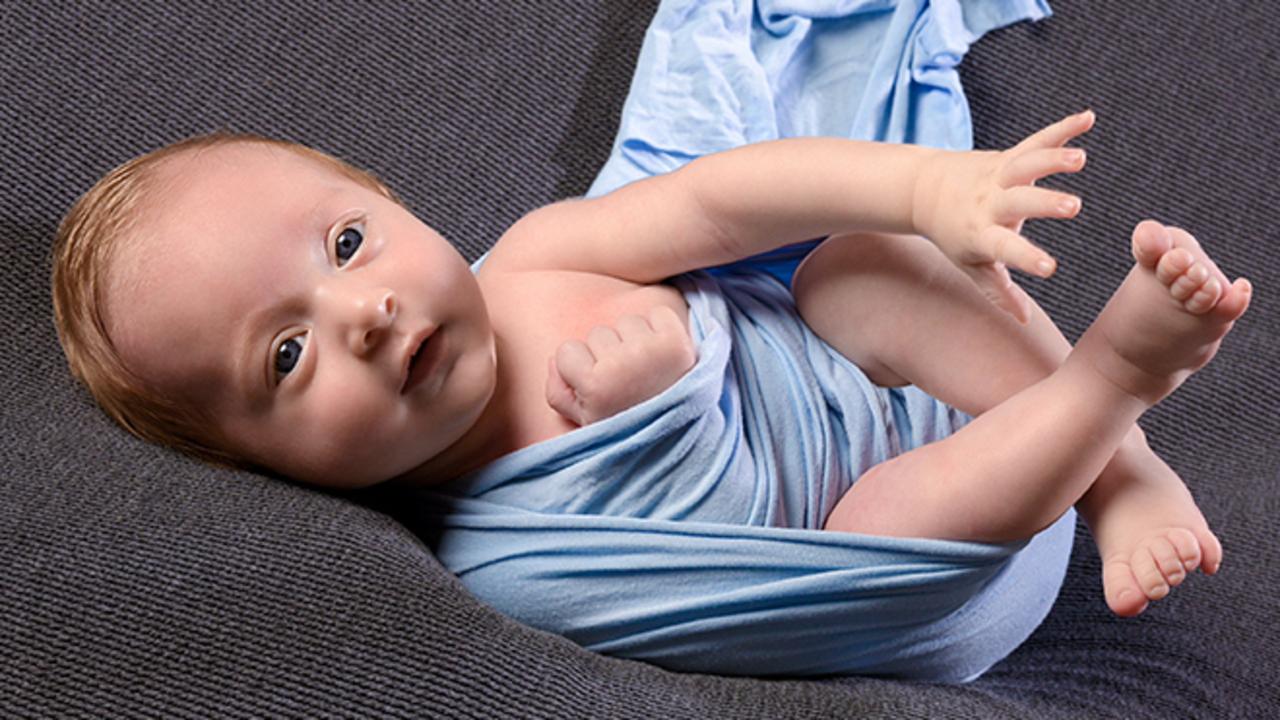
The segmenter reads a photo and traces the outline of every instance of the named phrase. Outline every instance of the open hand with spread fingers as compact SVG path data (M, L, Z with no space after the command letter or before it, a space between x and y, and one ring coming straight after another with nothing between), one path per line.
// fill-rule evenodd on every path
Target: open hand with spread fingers
M1083 149L1066 147L1067 143L1093 128L1095 117L1092 111L1084 111L1045 127L1005 151L941 152L922 169L913 200L913 222L918 232L933 241L997 305L1025 324L1029 317L1029 298L1011 282L1008 266L1043 278L1052 275L1057 265L1053 257L1020 234L1025 220L1037 218L1073 219L1081 209L1081 199L1068 193L1033 187L1037 181L1054 174L1079 172L1087 162Z

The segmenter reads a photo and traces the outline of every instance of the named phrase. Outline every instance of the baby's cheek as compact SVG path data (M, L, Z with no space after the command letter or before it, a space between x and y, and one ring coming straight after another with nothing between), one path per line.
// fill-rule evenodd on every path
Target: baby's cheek
M390 412L376 401L376 397L350 386L327 388L309 387L307 401L289 409L274 429L288 438L289 456L287 463L293 469L284 471L300 480L336 487L353 487L386 479L378 463L385 454L386 436L385 421Z
M367 455L376 451L383 442L384 427L393 411L374 394L360 392L358 387L348 385L331 394L321 407L316 409L316 417L320 420L314 431L318 440L333 452L340 452L346 455Z

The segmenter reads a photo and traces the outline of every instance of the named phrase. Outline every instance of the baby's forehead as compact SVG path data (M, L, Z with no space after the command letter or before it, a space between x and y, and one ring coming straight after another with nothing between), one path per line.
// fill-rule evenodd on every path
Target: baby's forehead
M225 336L240 311L235 294L227 291L216 265L207 264L194 246L156 237L154 233L143 231L117 256L108 269L102 310L109 337L128 368L167 392L218 385L225 373L214 337Z
M196 375L207 385L226 372L224 348L265 288L279 278L277 240L298 234L306 226L309 209L335 187L332 176L314 176L313 164L283 148L241 143L174 158L157 171L154 193L140 209L139 221L108 267L104 313L111 337L128 363L158 382L187 382Z
M186 190L200 181L216 181L221 179L276 178L323 173L324 169L320 163L282 146L270 143L247 140L234 140L212 146L191 148L166 157L159 161L153 169L152 195L157 197Z
M355 183L322 162L284 147L260 142L240 141L214 147L194 149L166 159L156 169L156 174L138 211L140 224L167 238L175 232L185 230L194 223L219 223L225 219L243 216L260 222L275 215L304 211L315 205L319 198Z

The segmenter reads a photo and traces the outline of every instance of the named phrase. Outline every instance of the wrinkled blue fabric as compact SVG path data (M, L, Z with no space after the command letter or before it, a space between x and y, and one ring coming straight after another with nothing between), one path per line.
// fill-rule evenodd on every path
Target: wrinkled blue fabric
M675 670L766 676L863 674L945 681L972 680L1017 647L1047 615L1061 585L1075 532L1073 511L1029 541L998 545L820 531L826 516L860 474L889 457L952 433L968 419L914 388L882 389L810 331L797 315L786 281L809 245L671 279L689 304L690 330L699 352L697 365L667 391L620 414L515 452L448 485L423 493L421 508L439 530L432 549L473 594L527 625L559 633L592 650L651 662ZM968 114L954 69L970 42L990 28L1048 14L1044 2L880 2L783 3L663 2L648 33L613 155L591 190L594 195L677 166L696 156L748 142L795 134L819 134L969 147Z
M793 136L830 136L961 149L972 148L972 125L956 68L971 43L986 32L1020 20L1038 20L1051 14L1044 0L789 0L730 1L666 0L648 29L611 155L587 194L599 196L634 180L673 170L696 157L754 142Z

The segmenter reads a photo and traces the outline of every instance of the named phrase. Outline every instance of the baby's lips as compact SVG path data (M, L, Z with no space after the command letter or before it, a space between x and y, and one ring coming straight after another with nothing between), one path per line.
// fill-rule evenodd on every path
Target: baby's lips
M426 358L417 358L424 349L424 345L436 332L436 327L428 326L408 337L401 350L400 379L400 393L405 393L409 388L412 372L415 368L415 359L421 360Z

